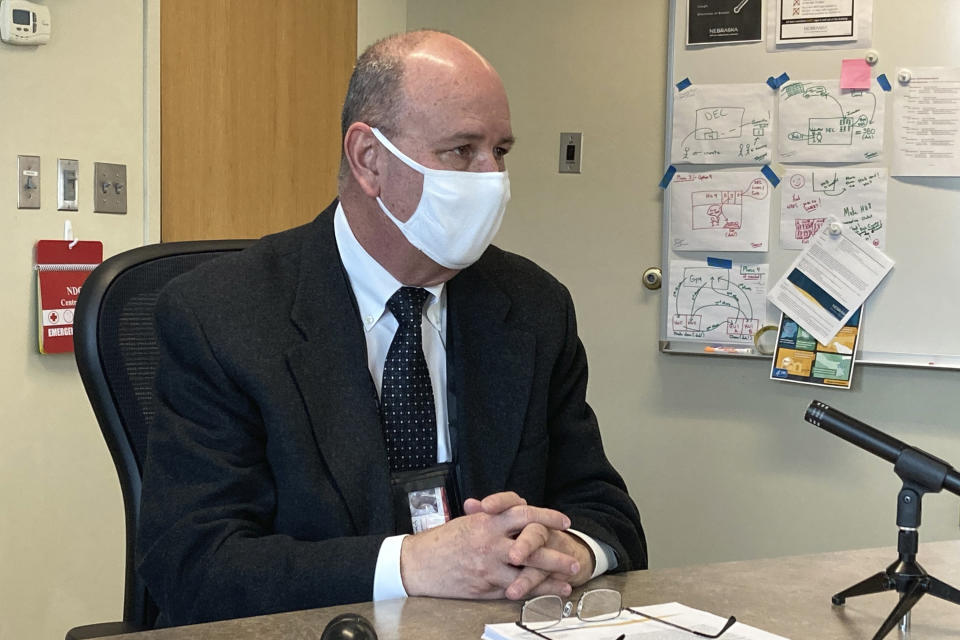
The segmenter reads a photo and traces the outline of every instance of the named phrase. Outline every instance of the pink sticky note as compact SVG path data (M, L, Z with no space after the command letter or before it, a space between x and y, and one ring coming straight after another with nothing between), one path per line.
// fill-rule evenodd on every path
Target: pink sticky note
M863 59L846 59L842 60L842 66L840 84L840 89L869 89L871 85L871 76L869 64Z

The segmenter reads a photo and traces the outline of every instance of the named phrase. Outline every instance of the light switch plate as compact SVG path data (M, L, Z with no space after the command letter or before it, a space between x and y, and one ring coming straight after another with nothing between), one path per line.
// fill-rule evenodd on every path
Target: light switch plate
M78 193L79 189L78 172L78 161L71 159L61 159L58 159L58 210L65 211L78 211Z
M18 155L18 209L39 209L41 205L40 156Z
M560 137L559 168L559 173L581 173L581 158L582 136L582 132L561 132Z
M94 163L94 212L106 213L127 214L127 194L126 165L121 164L101 163Z

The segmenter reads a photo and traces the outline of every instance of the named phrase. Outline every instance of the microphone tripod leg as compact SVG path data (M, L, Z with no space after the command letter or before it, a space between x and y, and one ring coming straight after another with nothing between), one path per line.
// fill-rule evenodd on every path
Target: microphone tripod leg
M832 596L832 603L835 605L844 605L846 598L851 597L876 593L887 591L895 589L895 583L888 576L887 572L879 572L852 586Z
M923 581L918 580L912 582L907 589L902 595L900 600L873 638L873 640L880 640L886 636L907 614L916 602L922 597L925 592Z
M960 590L953 587L931 576L928 576L929 583L927 589L928 593L942 599L955 604L960 605Z

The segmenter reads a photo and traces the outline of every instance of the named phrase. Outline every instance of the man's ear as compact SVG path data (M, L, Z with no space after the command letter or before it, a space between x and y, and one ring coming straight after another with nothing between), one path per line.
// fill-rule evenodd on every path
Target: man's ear
M357 183L365 194L372 198L379 196L381 175L377 165L380 145L373 134L369 125L359 122L354 122L347 130L344 139L344 153L353 176Z

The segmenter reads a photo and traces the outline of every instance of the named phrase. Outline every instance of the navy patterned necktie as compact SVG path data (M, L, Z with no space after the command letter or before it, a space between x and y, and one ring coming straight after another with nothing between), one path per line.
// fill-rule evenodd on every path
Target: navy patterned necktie
M431 381L422 346L422 307L429 293L425 289L413 287L400 287L386 305L400 324L386 356L381 389L381 413L388 461L392 472L420 469L436 464L437 448L437 433L435 405Z

